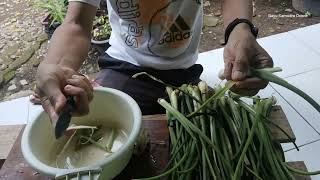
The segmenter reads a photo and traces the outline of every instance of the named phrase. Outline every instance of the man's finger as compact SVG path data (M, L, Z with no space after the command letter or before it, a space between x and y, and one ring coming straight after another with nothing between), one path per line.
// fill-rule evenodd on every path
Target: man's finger
M54 127L55 127L57 120L58 122L58 117L59 117L57 112L55 111L54 107L51 103L48 97L43 97L42 99L41 97L41 102L42 106L45 111L46 112L47 112L52 123Z
M224 50L223 56L224 62L224 75L225 79L230 80L231 80L232 76L231 78L232 72L232 62L233 62L235 58L234 53L229 49L231 48L226 47Z
M69 95L75 96L75 98L77 110L74 114L75 115L85 115L89 113L89 103L88 96L85 90L79 87L77 87L70 85L66 85L64 89L65 93Z
M59 113L62 109L64 106L66 102L66 98L60 89L59 85L60 83L55 80L48 80L44 86L38 86L37 84L37 88L36 93L41 97L48 97L52 105L57 113ZM41 89L38 87L42 87Z
M93 90L93 86L92 88L91 83L88 76L84 75L73 75L72 78L75 78L83 80L90 88L92 90Z
M258 78L252 77L254 78L246 78L246 79L242 81L238 81L235 85L235 88L242 89L264 89L268 84L268 82L260 79Z
M232 63L230 62L226 62L225 64L224 73L225 79L230 80L232 79L232 75L231 77L232 71Z
M67 80L67 83L74 86L79 87L85 90L88 96L88 100L91 101L93 98L93 90L91 84L87 84L87 82L81 78L77 77L76 78L70 79Z
M232 73L232 77L231 79L235 81L239 81L244 79L247 77L249 69L249 65L250 65L249 61L249 57L247 53L250 53L245 48L241 48L237 50L236 53L235 61L233 62Z
M42 104L41 103L41 99L39 95L35 93L33 93L30 97L30 102L31 102L36 105Z

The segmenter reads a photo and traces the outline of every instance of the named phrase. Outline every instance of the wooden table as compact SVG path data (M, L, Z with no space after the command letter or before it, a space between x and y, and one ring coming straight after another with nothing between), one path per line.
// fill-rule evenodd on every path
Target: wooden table
M123 172L118 176L115 179L123 180L128 179L144 177L148 177L159 174L165 167L168 161L169 155L169 135L166 121L164 115L154 115L152 116L144 116L143 126L149 134L150 145L144 154L138 157L133 156L129 163ZM22 155L20 144L21 141L21 137L24 127L21 131L0 171L0 180L48 180L49 178L42 175L33 170L25 161ZM285 115L280 107L275 107L272 112L271 116L274 122L276 123L286 131L292 139L295 139L294 135ZM274 129L273 131L275 139L280 142L288 142L288 138L284 136L278 130ZM303 162L295 162L290 165L306 171L306 167ZM299 180L310 180L310 177L298 177Z

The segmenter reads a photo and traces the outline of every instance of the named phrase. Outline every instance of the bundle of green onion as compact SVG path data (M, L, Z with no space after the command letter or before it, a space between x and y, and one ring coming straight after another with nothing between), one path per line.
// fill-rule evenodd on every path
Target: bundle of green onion
M270 179L289 180L294 179L295 174L304 175L311 175L320 174L320 171L310 173L295 169L287 165L284 159L282 150L274 140L271 133L270 127L280 128L269 120L270 111L275 103L275 98L270 98L262 99L258 97L251 97L252 103L245 102L241 96L233 94L229 89L236 83L229 80L224 87L217 86L214 90L210 90L205 82L200 82L197 86L187 85L183 85L180 87L173 87L145 73L139 73L133 77L144 74L168 86L167 91L170 100L170 104L164 99L158 99L159 104L167 110L167 117L171 143L170 150L170 161L166 170L161 174L157 176L144 179L158 179L164 177L169 177L169 179L213 179L222 180L255 179ZM268 69L252 70L251 75L282 85L295 92L304 98L319 111L319 105L307 95L280 78L271 73L279 70L279 68ZM285 131L281 130L285 135Z

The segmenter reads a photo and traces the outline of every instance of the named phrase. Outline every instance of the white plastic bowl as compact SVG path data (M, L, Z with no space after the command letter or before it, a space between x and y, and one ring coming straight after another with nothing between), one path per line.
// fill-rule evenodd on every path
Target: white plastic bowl
M98 125L95 120L99 120L99 123L104 120L104 124L109 124L112 126L117 126L124 130L128 136L127 142L117 151L100 161L95 163L88 167L79 168L70 170L66 169L61 169L50 166L48 162L50 155L56 148L56 140L54 136L54 132L52 126L46 113L42 112L27 124L22 137L21 146L23 155L25 159L34 169L43 174L51 177L55 177L72 172L76 172L88 169L103 169L104 175L103 179L111 179L120 173L125 167L131 158L134 144L137 139L141 129L142 122L142 118L140 109L136 102L128 95L120 91L109 88L100 87L94 89L94 98L90 105L90 113L86 116L78 118L72 118L72 123L84 125Z

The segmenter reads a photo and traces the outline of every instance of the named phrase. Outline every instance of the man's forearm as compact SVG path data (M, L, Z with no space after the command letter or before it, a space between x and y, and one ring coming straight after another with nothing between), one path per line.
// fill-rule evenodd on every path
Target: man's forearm
M88 53L90 45L90 35L84 32L80 26L76 24L72 23L66 23L57 28L51 40L50 45L47 56L44 63L57 64L62 65L60 66L71 68L77 71L80 67L85 59Z
M68 11L65 19L63 24L58 28L56 30L51 40L50 45L46 59L43 63L57 64L67 68L71 68L76 71L80 68L83 62L87 56L90 46L91 33L92 25L93 20L96 13L96 7L84 3L78 2L70 2L68 7Z
M234 19L238 18L242 18L247 19L251 21L252 19L252 15L253 11L252 6L252 0L224 0L223 5L223 12L224 30Z

